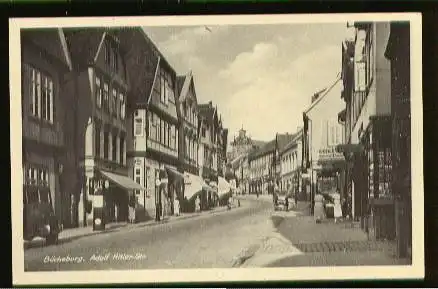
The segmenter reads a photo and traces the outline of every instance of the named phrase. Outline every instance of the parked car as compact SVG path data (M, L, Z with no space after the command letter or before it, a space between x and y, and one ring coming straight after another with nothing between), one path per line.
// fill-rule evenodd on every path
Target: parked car
M289 202L289 197L290 197L286 192L282 191L279 191L275 193L274 200L274 209L275 211L279 210L283 210L287 211L288 210Z
M23 230L24 240L30 241L35 237L40 237L45 238L48 244L55 244L58 240L58 236L61 230L58 221L58 219L54 212L53 205L49 189L43 189L33 186L28 186L24 188L24 204L23 217L24 222Z

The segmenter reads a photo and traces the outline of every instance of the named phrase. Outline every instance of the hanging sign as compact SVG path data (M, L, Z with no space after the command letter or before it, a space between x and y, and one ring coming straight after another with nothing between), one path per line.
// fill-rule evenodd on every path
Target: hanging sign
M104 206L104 196L102 195L95 195L93 198L93 206L96 208L103 208Z

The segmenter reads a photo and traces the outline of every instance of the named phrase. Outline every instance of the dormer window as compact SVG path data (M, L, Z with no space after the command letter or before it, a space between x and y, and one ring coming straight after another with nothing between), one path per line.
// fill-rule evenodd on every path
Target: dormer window
M110 71L116 72L118 71L119 59L118 50L115 43L114 43L110 40L106 40L104 47L105 51L105 62L106 66L112 70Z

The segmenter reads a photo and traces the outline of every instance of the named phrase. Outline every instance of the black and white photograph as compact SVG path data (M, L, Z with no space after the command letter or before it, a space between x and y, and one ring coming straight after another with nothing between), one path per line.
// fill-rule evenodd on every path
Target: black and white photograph
M421 15L413 13L388 14L356 14L139 17L45 18L10 19L11 174L13 277L15 284L33 284L147 282L372 279L423 278L424 274L423 177Z

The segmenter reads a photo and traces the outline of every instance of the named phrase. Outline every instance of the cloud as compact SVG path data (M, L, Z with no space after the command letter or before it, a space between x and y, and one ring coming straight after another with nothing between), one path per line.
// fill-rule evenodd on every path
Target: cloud
M310 98L313 93L332 84L341 68L340 64L341 46L325 46L301 55L293 61L288 62L288 58L278 57L284 47L279 47L274 43L257 43L250 52L245 52L237 56L233 62L229 64L227 68L218 73L224 82L234 87L234 93L224 105L223 114L225 120L231 131L235 131L243 125L256 138L266 140L274 138L276 132L282 133L287 132L295 132L296 128L301 125L302 113L310 103Z
M197 26L186 28L178 32L172 33L166 40L162 42L160 46L165 48L168 54L173 55L179 55L190 54L194 53L198 51L198 47L206 44L221 34L225 33L228 29L228 26L214 26L208 27L211 31L211 32L207 30L205 26Z
M298 126L302 126L302 113L310 104L311 94L330 85L335 79L341 68L341 42L344 37L345 25L314 25L253 26L209 26L211 33L204 26L180 27L164 27L159 30L149 29L157 41L157 45L180 75L192 69L194 75L197 95L200 104L211 100L217 105L225 126L229 128L230 133L229 140L243 125L255 139L268 140L273 139L276 132L294 132Z

